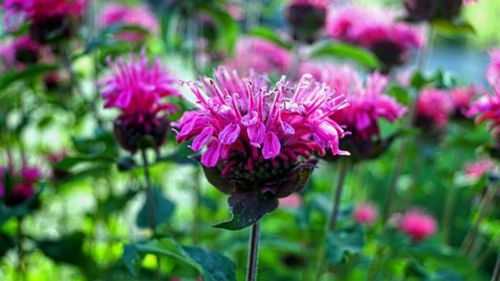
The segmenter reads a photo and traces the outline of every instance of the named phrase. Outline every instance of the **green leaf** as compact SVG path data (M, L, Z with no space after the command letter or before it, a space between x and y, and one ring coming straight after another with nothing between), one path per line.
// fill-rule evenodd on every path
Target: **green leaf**
M291 50L293 46L293 44L284 40L283 38L272 29L264 27L256 27L248 32L248 35L264 39L286 49Z
M232 219L214 226L217 228L223 228L229 230L239 230L254 224L260 220L265 215L271 212L277 208L279 203L278 198L265 198L260 194L253 192L247 192L245 193L235 193L231 195L228 201L233 215Z
M86 256L83 251L83 246L85 238L85 234L80 232L76 232L68 235L67 236L63 236L56 240L42 240L36 241L37 247L48 257L54 261L58 263L62 263L79 266L89 266L92 262L90 257Z
M124 157L119 158L117 162L117 167L120 172L123 172L132 170L136 165L136 163L133 157L128 156L124 156Z
M309 56L313 58L332 57L342 59L348 59L353 60L362 65L368 68L378 68L380 65L380 63L376 56L367 50L350 44L328 41L325 41L318 43L313 46Z
M466 35L471 34L476 34L476 32L473 26L468 22L453 22L446 20L436 20L432 22L432 26L441 34L448 36Z
M103 29L96 37L89 41L86 47L82 53L76 56L77 57L87 55L101 48L106 47L111 47L116 46L117 41L113 36L121 32L133 32L145 34L149 34L149 31L138 25L122 24L115 24L117 25L112 25ZM120 42L120 44L124 44L127 42Z
M35 206L41 193L45 190L45 186L41 183L39 191L32 196L23 203L16 206L10 207L0 203L0 226L1 226L12 218L15 217L19 217L23 216L27 214L31 211L31 208Z
M204 8L203 11L207 13L214 21L220 37L219 42L220 47L222 47L230 54L232 54L237 40L239 29L238 23L234 19L231 15L230 15L224 10L220 9L214 5L211 5Z
M392 85L386 90L387 94L393 97L400 103L404 105L408 105L410 101L410 96L408 92L404 87L397 85Z
M341 263L346 255L354 255L359 253L362 251L364 244L364 236L363 229L358 225L347 229L339 230L333 233L328 233L326 245L327 245L327 249L326 254L327 260L330 264L335 265Z
M31 79L40 75L54 71L60 67L57 65L44 65L38 64L36 65L31 65L27 66L24 70L20 71L14 71L14 70L2 73L0 76L0 91L5 89L12 84L18 81Z
M131 200L136 196L138 192L135 190L129 190L129 191L123 194L111 196L108 198L106 200L100 207L99 212L104 215L106 216L110 214L117 213L121 211L126 207L130 200Z
M16 246L16 244L13 238L6 234L2 233L0 233L0 257L3 257L7 252L8 251Z
M204 281L236 281L235 270L235 264L228 258L223 255L200 248L191 246L184 246L177 243L171 239L166 238L159 240L155 240L148 242L125 245L123 259L126 266L134 275L138 273L138 266L144 255L151 254L170 257L185 263L198 271L202 276Z
M169 221L172 216L175 209L175 204L164 196L162 192L159 188L153 188L153 194L155 201L156 222L155 227L161 224L165 224ZM137 216L136 221L137 226L142 228L146 228L150 227L149 216L149 206L147 206L147 200L145 200L144 204Z

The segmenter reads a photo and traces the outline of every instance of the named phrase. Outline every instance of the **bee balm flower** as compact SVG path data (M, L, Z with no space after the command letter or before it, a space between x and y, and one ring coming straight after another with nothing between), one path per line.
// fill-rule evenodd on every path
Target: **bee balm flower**
M387 77L377 73L371 74L368 78L364 86L359 75L352 67L346 66L336 66L307 63L301 66L300 73L311 73L317 80L325 83L333 88L340 94L344 94L349 104L348 108L334 112L330 117L338 123L345 127L346 131L350 132L343 143L346 149L352 153L353 159L358 160L375 157L381 154L385 148L380 135L379 119L385 119L390 122L394 122L405 114L407 110L406 107L398 103L392 98L384 94L388 81Z
M432 125L431 129L435 129L439 130L443 128L447 125L450 116L454 109L453 102L451 96L447 91L434 88L427 88L421 92L418 98L416 106L416 125L425 129Z
M41 177L41 172L37 167L28 166L25 162L20 169L16 169L12 163L9 163L8 167L0 167L0 199L8 206L15 206L23 203L35 194L35 184ZM9 179L5 180L7 176Z
M355 221L359 223L360 224L365 224L370 225L374 223L377 218L378 214L378 212L374 205L373 205L369 203L365 203L359 205L355 208L353 216L354 216Z
M31 37L41 43L45 43L67 37L73 33L74 21L79 19L84 15L86 4L86 0L6 0L3 4L6 14L5 20L7 25L12 25L10 21L15 18L18 25L20 18L29 21Z
M299 41L314 42L320 30L324 27L326 20L328 8L329 0L294 0L286 7L286 17L291 27L293 38Z
M101 83L101 94L105 102L105 108L118 108L122 113L114 122L115 135L123 148L134 154L139 148L153 147L157 148L164 142L166 134L170 126L167 114L176 111L176 106L164 100L165 97L174 96L179 96L177 89L178 82L160 66L160 62L157 58L152 65L143 52L138 58L131 54L128 61L123 58L119 58L115 62L107 61L114 74Z
M417 210L413 210L405 214L400 218L399 225L399 229L404 233L410 237L414 242L420 242L424 240L436 232L437 228L437 224L434 218L422 212Z
M201 154L201 162L210 181L221 191L231 195L230 201L236 220L243 216L253 216L230 226L235 229L246 227L277 207L278 200L302 189L314 165L309 160L314 153L324 155L328 149L334 155L348 153L339 149L339 141L344 135L342 128L328 116L347 105L341 96L336 95L332 89L313 80L311 76L306 75L293 87L283 78L273 87L256 75L244 79L234 72L221 68L215 71L215 80L205 79L202 85L190 84L191 89L196 97L198 104L198 110L186 112L174 126L178 128L177 141L182 142L193 139L191 147L195 152L207 147ZM242 209L249 204L256 207L258 215L252 215L252 211ZM236 215L240 211L244 214Z

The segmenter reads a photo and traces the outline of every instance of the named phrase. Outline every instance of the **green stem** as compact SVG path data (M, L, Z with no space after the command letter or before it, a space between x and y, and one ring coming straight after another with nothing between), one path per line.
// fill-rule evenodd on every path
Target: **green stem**
M249 238L248 264L247 268L246 281L257 281L258 255L258 251L260 236L260 221L251 226L250 240Z
M18 251L18 266L17 271L18 281L22 281L26 280L25 271L25 263L24 256L25 258L24 245L24 234L23 223L24 219L22 216L18 216L20 217L17 217L17 225Z
M468 256L476 241L478 234L480 226L483 221L486 217L489 211L494 200L495 195L496 191L496 187L488 187L485 195L481 201L480 205L479 214L473 226L469 230L463 242L462 241L461 249L467 257Z
M148 217L149 225L154 237L156 236L156 227L157 223L156 204L153 188L152 189L151 177L149 169L149 163L145 149L141 149L141 154L145 179L146 187L145 192L146 190L146 204L148 211ZM161 261L159 255L156 255L157 269L157 280L160 281L161 279Z
M200 168L196 167L194 178L194 186L193 190L194 194L193 193L194 201L194 207L193 214L194 218L193 222L192 237L193 243L194 245L198 244L200 236L201 216L201 204L202 202L200 176Z
M335 186L335 191L333 205L325 227L323 238L321 242L317 257L318 265L316 272L316 280L320 279L324 269L325 265L325 261L326 243L329 232L334 232L337 223L338 215L340 209L340 205L343 192L344 188L344 184L347 174L350 165L347 159L341 159L339 165L340 165L338 175L337 182Z
M494 271L492 276L491 281L499 281L500 279L500 252L499 252L496 263Z

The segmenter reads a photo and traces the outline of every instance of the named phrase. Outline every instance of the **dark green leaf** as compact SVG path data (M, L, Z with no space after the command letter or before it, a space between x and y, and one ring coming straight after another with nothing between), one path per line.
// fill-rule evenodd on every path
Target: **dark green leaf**
M358 63L368 68L377 68L381 65L376 56L367 50L350 44L327 41L323 41L315 45L312 49L310 54L310 58L331 57L341 59L348 59L353 60Z
M204 249L196 247L180 245L173 240L165 238L165 239L150 241L151 242L133 244L125 246L123 260L132 273L137 274L137 265L139 265L144 255L151 254L170 257L180 261L196 269L202 276L204 281L236 281L235 270L235 264L228 258L218 253L208 251Z
M293 46L293 44L284 40L283 38L272 29L264 27L256 27L248 32L248 35L261 38L273 43L283 48L290 50Z
M56 70L60 67L57 65L44 65L38 64L36 65L30 65L26 67L23 71L17 71L11 70L13 71L4 72L0 77L0 92L6 88L17 81L26 80L37 77L37 76L51 72Z
M4 233L0 233L0 257L3 257L7 252L9 250L15 247L16 244L13 238Z
M120 158L119 158L117 162L117 166L119 171L123 172L132 170L136 165L135 159L129 156L125 156Z
M155 205L156 221L155 227L161 224L166 224L170 219L175 209L175 204L164 196L162 192L159 188L153 188L153 192L155 201ZM144 204L139 213L136 219L137 226L142 228L146 228L150 227L149 208L147 205L147 200L145 200Z
M440 34L448 36L466 35L471 34L476 34L476 32L473 26L468 22L453 22L445 20L436 20L432 22L432 25Z
M214 5L204 7L206 8L202 10L207 13L214 21L220 37L218 41L220 46L224 49L230 54L232 54L235 46L238 35L239 28L237 23L231 15L230 15L224 10L218 8Z
M363 229L358 225L348 229L339 230L333 233L328 233L327 240L327 249L326 254L328 262L333 265L338 264L343 261L346 255L354 255L359 253L362 251L364 244L364 236Z
M58 263L63 263L80 266L87 266L90 262L90 258L83 253L82 249L85 237L83 233L78 232L65 236L61 237L56 240L42 240L36 241L37 247L48 257L54 261Z
M398 102L402 104L407 105L410 103L410 96L408 92L404 87L397 85L392 85L386 90L387 94L395 98Z
M131 200L136 196L137 192L136 190L129 190L129 191L123 194L119 195L111 196L108 198L106 200L100 207L100 211L103 215L107 215L120 212L121 211L126 207L130 200Z
M260 220L265 215L275 210L278 206L278 199L274 198L265 198L260 194L252 192L245 193L234 193L228 200L233 215L232 220L213 226L217 228L222 228L230 230L239 230L254 224Z

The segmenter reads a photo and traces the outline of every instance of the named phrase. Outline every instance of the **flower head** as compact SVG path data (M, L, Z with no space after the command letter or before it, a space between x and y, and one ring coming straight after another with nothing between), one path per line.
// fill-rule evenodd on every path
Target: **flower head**
M476 161L467 163L466 168L465 166L464 172L465 174L473 179L478 179L480 178L485 174L495 169L496 168L496 164L492 160L486 159Z
M191 89L196 96L200 110L188 112L175 124L180 130L177 136L179 142L194 138L192 149L199 152L206 144L208 149L202 154L202 164L208 167L214 167L221 162L232 161L233 157L244 156L246 170L253 171L259 162L268 160L294 163L300 155L308 159L315 151L323 155L328 148L335 154L347 154L338 148L339 139L343 137L343 131L337 123L327 116L346 106L345 101L325 85L321 85L308 76L303 76L297 86L292 89L286 80L282 79L273 87L255 77L243 79L234 72L230 72L223 68L216 70L215 80L206 79L201 89L197 85L191 84Z
M365 224L369 225L373 224L376 219L377 219L378 213L377 209L376 208L373 204L367 203L362 203L364 204L359 204L355 209L353 214L355 221L359 223L360 224Z
M142 138L147 135L152 136L156 147L162 144L169 126L165 114L171 113L177 110L175 105L165 100L164 97L175 96L179 96L177 89L178 81L169 74L161 67L159 59L156 59L152 65L149 60L143 52L138 58L131 54L128 61L123 58L119 58L114 62L108 61L109 66L112 70L113 74L101 83L102 88L101 94L105 102L105 108L115 108L120 109L122 113L119 118L115 121L115 132L123 147L134 153Z
M467 113L470 109L472 105L473 100L476 95L481 89L473 85L468 87L457 87L450 90L452 102L453 102L454 112L453 116L457 118L462 119L467 117Z
M31 35L37 42L45 43L55 38L48 38L57 34L58 37L71 33L70 25L72 20L79 19L83 16L86 6L86 0L7 0L2 4L6 14L4 20L9 29L14 29L18 26L25 20L29 21Z
M435 233L437 229L437 224L434 218L428 215L421 211L417 210L413 210L408 212L401 217L399 221L399 229L404 233L410 237L414 242L420 242Z
M437 129L443 128L447 125L450 115L454 109L452 100L450 95L447 91L434 88L427 88L422 91L419 96L417 102L416 109L417 125L421 125L425 127L431 124L435 124Z
M292 34L294 39L300 41L311 42L315 41L320 31L324 26L326 21L329 1L327 0L294 0L286 7L286 16L291 28Z
M41 57L43 49L41 45L33 41L29 35L26 35L19 37L10 42L5 43L4 45L0 47L0 58L2 61L5 69L23 69L26 64L32 64L37 62Z
M113 3L105 6L100 16L100 23L102 27L107 27L118 24L136 25L153 34L158 34L159 30L159 25L157 20L153 13L145 6L129 6ZM117 34L116 36L119 40L131 42L141 42L144 40L144 36L141 32L125 31Z
M3 199L4 203L9 206L14 206L22 203L34 195L36 182L40 180L42 174L38 168L30 166L24 163L20 169L16 169L11 161L7 167L0 167L0 198ZM9 176L9 180L5 179ZM6 187L5 183L8 183Z
M391 67L405 63L409 58L411 49L422 47L424 41L421 32L417 29L407 24L396 22L396 17L389 12L375 9L370 9L353 6L348 6L341 9L329 17L327 24L327 35L335 39L354 44L359 45L371 50L379 59L382 63L385 71L389 71Z
M235 58L227 63L228 68L236 70L241 73L248 73L249 69L259 73L271 73L279 76L287 72L292 62L291 54L285 49L271 42L257 38L244 38L239 40L237 44Z
M464 4L471 4L477 1L473 0L408 0L404 0L404 6L407 12L407 18L411 21L419 22L422 21L427 21L435 19L440 19L451 20L459 15L462 8Z

